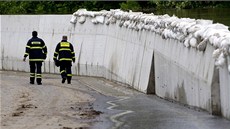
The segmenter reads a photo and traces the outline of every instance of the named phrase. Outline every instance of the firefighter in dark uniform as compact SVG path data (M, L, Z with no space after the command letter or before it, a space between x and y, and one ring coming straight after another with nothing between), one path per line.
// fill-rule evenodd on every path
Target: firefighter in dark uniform
M66 83L65 82L67 78L67 83L70 84L71 84L72 74L71 68L72 64L72 62L75 62L75 54L73 46L70 42L67 41L67 36L63 36L62 39L62 41L58 43L55 50L53 59L56 65L56 66L60 66L60 71L62 79L62 83Z
M47 48L43 40L37 37L38 33L35 31L32 32L32 37L27 43L26 49L25 52L23 61L26 61L26 57L29 56L30 74L30 84L34 84L35 79L35 77L38 85L42 85L42 70L41 72L42 63L46 58L47 52Z

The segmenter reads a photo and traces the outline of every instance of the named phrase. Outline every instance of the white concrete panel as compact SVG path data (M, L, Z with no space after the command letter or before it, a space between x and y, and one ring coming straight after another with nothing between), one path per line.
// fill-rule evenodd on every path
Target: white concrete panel
M92 64L92 60L93 60L92 56L93 56L94 49L95 43L94 45L95 37L96 36L92 36L85 38L83 43L81 45L82 49L81 47L81 56L80 61L79 59L80 64Z
M134 64L134 60L132 60L133 52L134 52L135 44L131 43L127 43L126 46L124 58L124 62L123 67L124 65L125 79L127 84L131 85L133 81L134 70L133 69L134 65L132 64Z
M150 72L152 60L151 61L153 54L153 49L147 47L144 49L144 53L142 59L142 63L141 67L139 87L138 90L143 91L145 93L147 93L147 89L148 83Z
M73 33L71 37L72 41L70 41L73 45L75 53L76 61L76 63L80 63L82 55L81 56L82 48L84 40L86 37L85 35L80 35Z
M230 63L230 57L228 57L226 63L223 68L219 68L220 72L219 74L220 76L220 87L221 107L222 115L227 118L230 119L230 100L229 102L230 98L230 72L227 71L228 68L227 68Z
M143 53L143 47L139 47L141 46L137 44L135 44L133 56L134 56L134 62L135 66L133 67L135 71L132 84L134 88L138 88L140 83L138 82L140 82L140 78L141 70L142 66L141 68L143 61L142 63Z
M189 50L185 49L181 49L182 44L174 43L170 42L166 42L165 48L160 52L155 52L155 57L156 83L157 87L156 88L156 94L160 96L176 100L193 106L200 107L209 111L211 110L211 86L210 88L211 79L209 83L207 78L212 78L214 66L214 61L211 56L209 48L208 46L206 52L201 54L191 49ZM209 61L208 62L200 61L201 59ZM173 45L177 45L177 47L173 47ZM202 67L202 70L197 67ZM168 52L164 52L165 49ZM203 68L207 66L209 68ZM190 62L190 64L186 63ZM209 69L205 71L205 69Z
M116 54L117 54L116 50L116 46L117 40L116 38L112 36L108 36L106 40L105 54L104 57L104 65L107 70L106 74L106 78L110 79L110 80L115 77L113 77L113 76L117 77L116 76L115 74L118 69L117 68L117 64L118 62Z
M139 79L138 90L142 91L146 93L147 91L148 81L151 67L152 59L151 61L153 54L153 48L152 50L149 46L148 37L148 33L150 32L143 33L146 31L143 31L143 32L139 34L141 35L139 39L140 42L136 44L140 44L140 45L143 49L143 53L141 59L142 59L141 64L140 74Z
M104 59L104 55L106 40L106 36L104 35L96 35L94 43L95 44L94 47L93 56L92 54L93 58L93 65L99 66L103 66Z
M126 46L125 48L126 44L126 41L122 40L117 40L116 50L117 54L117 64L118 68L116 73L117 77L116 75L116 81L121 82L125 82L126 74L123 70L125 69L123 68L129 66L129 64L125 64L123 63L124 61L124 57L126 56L124 56L126 49L125 50Z
M105 52L104 63L105 67L111 71L115 71L116 69L116 65L117 61L115 55L116 57L116 51L115 53L116 47L116 41L117 39L113 37L108 37L107 40Z

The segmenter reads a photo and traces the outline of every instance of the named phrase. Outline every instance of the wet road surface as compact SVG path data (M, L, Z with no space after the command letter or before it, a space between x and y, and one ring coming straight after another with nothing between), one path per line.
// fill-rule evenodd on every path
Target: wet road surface
M206 112L198 109L192 109L181 104L169 102L152 95L143 94L124 85L114 83L101 78L85 77L73 76L73 80L71 85L65 84L61 84L61 80L59 75L51 74L43 74L43 85L30 85L28 82L30 73L6 71L0 71L1 81L1 129L81 129L87 128L94 129L230 129L230 121L217 116L213 116Z

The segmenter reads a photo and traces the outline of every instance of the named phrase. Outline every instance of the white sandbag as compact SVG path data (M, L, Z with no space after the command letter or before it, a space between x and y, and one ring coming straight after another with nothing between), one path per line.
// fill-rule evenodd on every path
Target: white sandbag
M77 21L81 24L82 24L86 21L86 17L84 16L80 16L79 20Z
M104 21L105 17L101 15L97 16L96 15L96 19L98 23L104 24Z

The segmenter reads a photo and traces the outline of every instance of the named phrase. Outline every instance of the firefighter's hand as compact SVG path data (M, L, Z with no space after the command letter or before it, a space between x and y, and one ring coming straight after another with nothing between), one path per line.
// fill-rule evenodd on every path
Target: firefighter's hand
M26 61L26 57L24 57L23 59L24 63Z
M44 57L43 56L44 60L48 57L47 56L46 54L43 55Z

